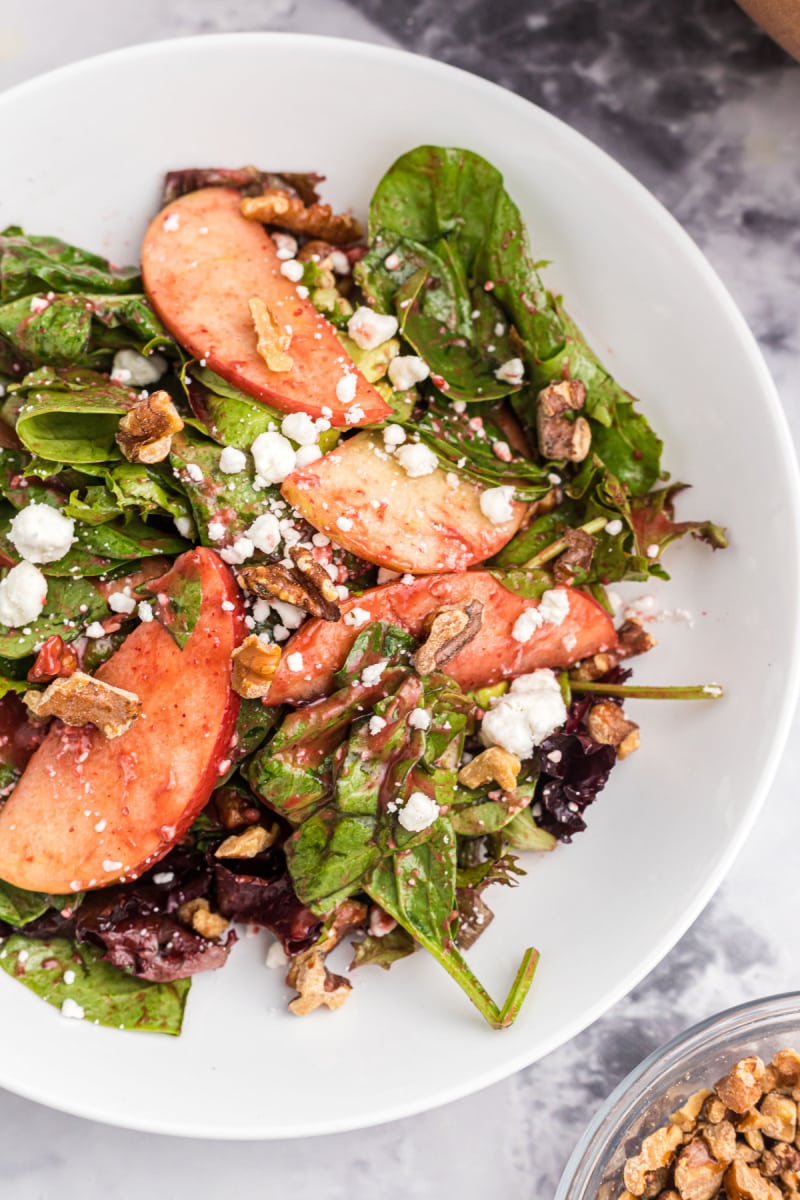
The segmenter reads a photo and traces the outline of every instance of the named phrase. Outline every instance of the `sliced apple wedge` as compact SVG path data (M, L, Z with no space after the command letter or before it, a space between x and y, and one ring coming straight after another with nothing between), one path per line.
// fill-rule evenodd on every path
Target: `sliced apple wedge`
M181 556L168 574L149 584L158 618L137 626L117 652L98 669L96 677L139 696L142 714L122 736L110 741L92 726L69 727L55 720L0 813L0 878L22 888L59 894L104 886L118 879L132 880L169 851L206 803L230 752L240 700L230 687L230 658L244 631L241 597L229 569L212 550L198 548Z
M342 617L337 623L314 619L306 622L287 644L265 704L304 703L329 693L333 685L333 675L343 664L360 628L376 620L398 625L418 638L428 614L446 605L461 605L475 599L483 604L482 625L476 637L442 669L466 690L489 685L541 668L563 668L593 654L613 648L618 642L611 617L592 597L576 589L560 588L569 599L569 611L560 625L544 623L526 643L515 640L512 633L517 618L527 609L538 607L538 601L526 600L507 588L489 572L473 571L420 578L410 583L395 582L370 590L341 603ZM302 656L303 670L291 671L287 666L288 655Z
M430 474L412 478L384 448L380 434L361 433L341 443L335 450L286 478L282 487L284 497L314 526L346 549L379 566L420 575L465 569L495 555L519 529L528 510L526 504L514 503L512 519L495 525L480 510L481 487L440 467Z
M213 371L248 394L286 412L303 411L315 417L328 416L335 427L364 425L385 419L392 412L381 396L354 366L331 325L283 272L274 242L262 226L240 216L241 195L232 189L213 187L185 194L162 210L151 223L144 238L141 264L146 293L162 321L179 342ZM284 351L292 361L289 370L272 370L257 349L258 340L249 305L251 298L265 302L279 335L292 335ZM336 386L346 371L354 377L355 393L345 404L337 397Z

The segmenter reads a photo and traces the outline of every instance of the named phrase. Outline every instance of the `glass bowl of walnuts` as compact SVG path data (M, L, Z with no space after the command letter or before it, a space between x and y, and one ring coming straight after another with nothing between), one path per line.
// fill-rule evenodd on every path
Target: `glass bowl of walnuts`
M782 1200L800 1195L800 993L794 992L745 1003L701 1022L654 1052L620 1083L590 1124L575 1149L561 1179L555 1200L762 1200Z

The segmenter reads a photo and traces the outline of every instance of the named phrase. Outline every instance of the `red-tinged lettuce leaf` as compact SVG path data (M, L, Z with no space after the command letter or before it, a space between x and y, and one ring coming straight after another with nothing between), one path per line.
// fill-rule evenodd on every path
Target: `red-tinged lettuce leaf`
M215 870L215 885L219 911L231 920L265 927L280 939L287 955L292 956L310 947L318 936L321 926L320 919L300 902L286 873L267 878L254 874L254 860L238 862L236 870L217 862Z
M656 556L650 553L651 547L657 547L659 553L672 542L688 534L706 543L714 549L726 548L728 544L726 530L710 521L687 521L675 522L674 517L674 501L676 496L687 489L688 485L677 483L634 499L631 503L631 520L639 553L652 559Z
M163 207L183 195L206 187L221 186L235 189L246 195L258 196L268 189L283 190L301 198L305 204L309 205L320 200L316 187L325 177L312 172L300 173L263 171L251 165L239 169L223 168L184 168L168 172L164 178L161 202Z
M97 916L95 925L87 912L82 919L80 927L83 939L99 946L104 960L140 979L161 983L184 979L201 972L222 967L237 939L235 932L229 931L224 943L205 939L176 919L159 913L120 919L116 913L108 914L101 912Z
M412 937L402 926L398 925L388 933L379 937L368 933L362 941L354 944L354 954L349 970L366 965L376 965L387 970L397 961L414 953L417 949L417 944Z

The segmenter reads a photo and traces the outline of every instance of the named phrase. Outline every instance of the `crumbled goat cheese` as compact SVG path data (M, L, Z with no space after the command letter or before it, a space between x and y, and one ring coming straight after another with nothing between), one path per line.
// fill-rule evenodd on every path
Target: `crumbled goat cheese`
M604 531L611 536L616 536L622 532L623 526L623 522L619 519L612 519L605 524Z
M286 261L295 258L298 248L298 244L295 238L288 234L277 232L272 234L272 239L277 249L277 256L279 260Z
M180 535L185 538L190 538L193 533L193 523L190 517L186 516L180 516L175 519L174 523L177 530Z
M247 463L247 458L245 453L241 450L237 448L229 446L225 446L220 454L219 463L219 468L222 473L227 474L238 474L245 470Z
M114 382L122 383L134 388L144 388L158 381L165 373L168 368L168 363L165 357L157 353L146 356L132 349L118 350L114 356L110 378Z
M380 680L387 665L387 660L382 660L364 668L360 675L360 680L361 684L368 687L376 685Z
M207 532L208 536L211 541L220 541L226 536L227 528L224 523L217 521L210 521L207 527Z
M304 662L303 655L299 652L295 652L287 656L286 662L289 670L294 673L298 673L304 669Z
M370 612L362 608L356 606L344 615L344 623L357 629L367 623L371 618Z
M516 678L507 693L495 700L483 719L480 737L485 746L497 745L521 759L531 758L535 747L565 722L567 711L557 677L551 670L543 669Z
M94 621L87 626L85 630L85 635L90 638L95 639L105 636L105 631L103 625L98 621Z
M47 582L43 574L32 564L24 560L14 566L0 582L0 624L14 628L24 626L29 622L36 620L43 610L47 596Z
M85 1009L71 997L68 997L63 1000L60 1011L62 1016L67 1019L78 1020L83 1020L85 1016Z
M137 613L139 620L146 623L152 621L154 616L151 602L145 601L140 601L137 607Z
M391 271L398 269L401 263L400 255L394 251L388 254L384 260L384 265L386 269Z
M397 333L398 327L398 321L396 317L390 315L380 314L365 306L360 306L348 320L348 334L361 349L368 350L375 349Z
M339 516L336 521L336 525L338 529L344 532L349 532L353 527L353 520L345 516Z
M128 614L132 614L136 607L136 600L131 596L122 591L111 593L108 597L108 605L112 612Z
M252 611L252 615L255 621L260 624L264 622L268 619L270 610L270 604L268 600L260 597L253 602Z
M304 271L303 264L295 259L288 259L283 261L280 270L282 275L294 283L298 283L302 280Z
M355 399L357 388L357 378L355 374L351 373L345 373L339 379L336 384L335 391L337 399L341 404L349 404Z
M414 478L430 475L438 468L438 459L434 452L422 443L405 443L396 452L396 458L400 465L409 477Z
M411 794L407 801L399 811L398 820L401 826L409 832L420 832L430 827L439 816L439 808L435 801L420 791Z
M62 515L57 509L48 504L32 503L16 513L10 524L8 536L22 558L34 563L47 563L59 560L68 552L74 540L74 521Z
M374 736L381 732L385 728L387 723L385 719L379 715L375 714L370 719L368 723L368 727L370 735Z
M500 525L512 519L515 514L512 505L515 489L510 484L482 490L479 499L479 504L482 512L493 525Z
M303 609L288 602L273 599L269 601L270 606L274 612L276 612L281 622L287 629L292 630L299 628L305 619L307 614Z
M163 229L168 232L173 232L178 230L180 225L180 217L178 213L173 212L166 216L163 221Z
M408 725L415 729L422 730L426 730L430 728L432 719L430 713L423 709L415 708L409 715L407 721Z
M396 356L388 365L388 378L395 389L405 391L427 378L430 372L428 366L421 358L411 355Z
M648 545L646 552L648 558L654 559L658 557L659 552L659 548L658 544L653 543L653 544Z
M256 436L251 447L257 473L265 482L273 484L281 483L295 468L295 451L289 440L280 433L269 431Z
M322 457L322 452L319 446L315 445L302 446L297 450L295 458L295 465L297 469L305 468Z
M398 446L406 442L406 433L402 426L395 424L389 424L384 428L383 433L384 446L390 453Z
M276 969L286 966L289 960L280 941L276 940L270 946L267 952L265 961L268 968Z
M50 305L50 300L42 296L32 296L30 303L30 311L34 314L38 315L47 310Z
M64 971L62 979L63 983L68 986L72 985L75 981L76 975L75 971L68 969Z
M312 417L307 413L299 411L287 414L283 419L281 425L281 432L283 436L290 439L301 446L309 446L318 441L318 431Z
M230 565L240 565L253 555L255 548L254 542L247 536L244 535L237 538L232 546L226 547L220 551L220 556L224 561Z
M353 404L345 413L346 420L348 424L356 424L365 420L365 413L361 405Z
M495 370L494 374L496 379L502 382L506 382L512 385L518 385L522 383L524 379L524 365L521 359L517 358L512 358L504 363Z
M185 469L188 476L192 481L198 483L202 482L204 477L201 469L198 464L189 462L186 466Z
M512 629L512 638L516 641L523 644L528 642L536 631L545 622L538 608L528 608L516 620Z
M555 588L543 593L538 610L542 620L553 625L560 626L569 614L570 608L569 595L565 588Z
M272 513L263 513L246 529L246 535L256 549L270 555L277 547L281 539L280 528L278 520Z

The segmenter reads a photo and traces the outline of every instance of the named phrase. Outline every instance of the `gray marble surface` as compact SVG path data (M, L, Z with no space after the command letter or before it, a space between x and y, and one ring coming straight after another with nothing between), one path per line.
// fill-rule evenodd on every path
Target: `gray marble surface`
M0 89L64 62L137 41L221 30L298 30L395 43L487 76L561 116L615 155L659 196L702 246L750 321L778 383L796 440L800 435L800 329L797 316L800 254L800 69L758 32L730 0L527 0L359 0L68 0L3 0L0 10ZM797 967L796 881L800 875L800 816L794 784L800 770L800 739L796 722L763 817L718 896L670 955L635 991L581 1036L543 1061L485 1092L434 1112L362 1133L304 1142L244 1145L189 1142L119 1131L66 1116L0 1092L0 1195L11 1200L96 1200L152 1193L167 1198L284 1194L298 1200L369 1198L376 1200L457 1195L463 1200L487 1196L550 1200L564 1162L586 1121L620 1078L657 1044L691 1023L735 1002L800 985Z

